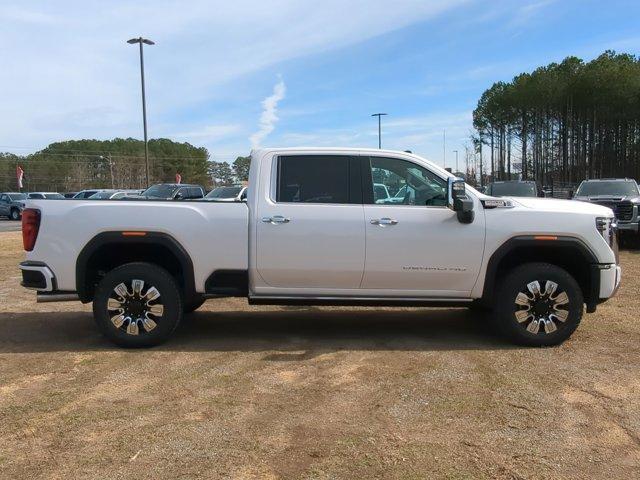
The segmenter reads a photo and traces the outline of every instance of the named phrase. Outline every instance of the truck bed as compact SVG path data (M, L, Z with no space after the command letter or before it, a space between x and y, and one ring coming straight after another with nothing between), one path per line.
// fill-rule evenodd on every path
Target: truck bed
M41 210L41 221L40 232L34 250L27 253L26 260L46 259L57 280L59 290L76 290L75 263L68 260L76 258L87 243L98 234L105 232L156 232L168 234L180 244L193 260L195 287L198 292L204 292L204 284L208 276L215 270L246 270L248 266L248 209L246 203L186 201L58 200L30 200L26 205Z

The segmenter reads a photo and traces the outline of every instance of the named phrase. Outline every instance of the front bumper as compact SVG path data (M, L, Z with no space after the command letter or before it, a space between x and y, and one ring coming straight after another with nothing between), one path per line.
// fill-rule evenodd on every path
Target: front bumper
M640 230L639 223L637 222L622 222L618 221L617 226L618 230L620 231L627 232L631 232L638 233Z
M22 280L21 285L26 288L44 292L51 292L56 290L56 281L55 276L49 267L43 262L27 261L20 263L19 267L22 273Z
M622 270L619 265L611 264L609 265L600 265L600 280L599 297L601 300L605 300L614 296L618 290L621 280Z

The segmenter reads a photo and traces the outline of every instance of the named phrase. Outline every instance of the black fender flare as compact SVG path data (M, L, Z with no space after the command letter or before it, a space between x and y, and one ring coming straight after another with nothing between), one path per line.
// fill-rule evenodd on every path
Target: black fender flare
M591 278L589 292L585 292L585 300L588 306L592 302L597 302L599 295L599 285L600 271L597 256L583 241L575 237L567 236L557 236L546 234L535 235L515 236L505 241L489 258L485 275L481 303L489 305L493 298L497 281L498 268L502 260L518 248L538 248L543 247L549 249L571 249L578 252L589 267Z
M116 245L151 244L160 245L168 249L174 254L180 264L183 273L185 302L197 296L195 288L194 270L192 260L183 246L174 238L170 235L162 232L137 232L107 231L94 236L82 249L76 261L76 288L79 298L84 304L92 301L92 292L86 281L87 264L92 255L100 248L106 245Z

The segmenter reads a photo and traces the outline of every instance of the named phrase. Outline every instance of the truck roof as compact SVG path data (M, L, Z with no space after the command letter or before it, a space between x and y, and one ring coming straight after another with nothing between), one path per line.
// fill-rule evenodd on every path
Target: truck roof
M601 178L597 179L586 179L582 181L586 182L590 182L611 181L630 182L634 182L635 180L631 178Z
M266 152L275 150L280 151L302 151L325 152L330 152L341 151L377 154L383 153L398 154L404 154L415 155L415 154L400 150L395 150L371 148L343 147L310 147L286 147L282 148L274 147L266 147L252 150L250 154L260 154Z
M445 177L454 177L455 175L433 161L427 158L408 151L384 149L370 148L342 147L286 147L282 148L276 147L267 147L250 150L250 156L260 157L270 152L291 152L328 153L342 152L356 154L373 155L378 156L387 154L399 157L407 157L417 159L428 162L432 168L436 170Z

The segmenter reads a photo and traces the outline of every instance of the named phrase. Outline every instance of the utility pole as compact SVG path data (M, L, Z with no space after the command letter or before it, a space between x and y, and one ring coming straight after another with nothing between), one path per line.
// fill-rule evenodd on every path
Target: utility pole
M106 157L101 155L98 158L101 160L106 160L108 163L110 171L111 184L111 188L115 190L114 182L113 165L111 155L109 152Z
M443 129L443 168L446 168L446 129Z
M453 150L453 151L455 154L455 163L456 173L459 172L458 161L458 150Z
M388 114L386 113L375 113L371 115L372 117L377 116L378 118L378 148L381 149L381 116L385 116Z
M148 144L147 131L146 108L145 88L144 71L143 44L150 45L154 45L155 43L148 39L141 37L133 38L126 42L130 44L139 44L140 65L141 75L142 99L143 116L144 138L146 183L148 188L150 185L149 165L148 156Z
M111 186L113 190L115 187L114 181L113 166L111 155L110 152L107 157L108 159L110 171L111 181Z

